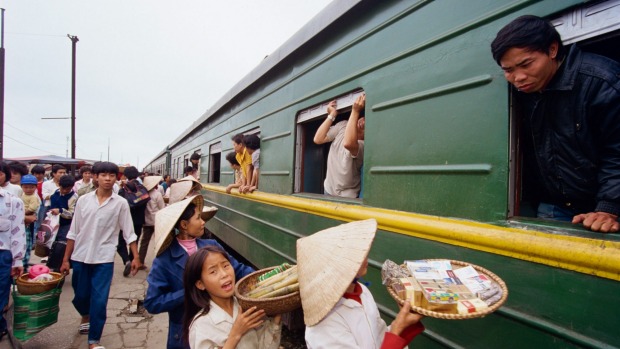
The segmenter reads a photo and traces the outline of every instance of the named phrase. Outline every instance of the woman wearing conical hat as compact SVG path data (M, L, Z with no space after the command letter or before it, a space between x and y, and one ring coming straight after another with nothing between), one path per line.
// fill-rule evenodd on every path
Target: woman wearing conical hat
M380 316L378 308L368 288L357 281L366 274L368 265L368 254L378 225L374 219L349 223L321 231L297 241L297 257L300 291L306 327L305 338L309 349L337 348L400 349L404 347L418 334L425 330L420 320L422 315L411 313L409 302L405 304L389 328Z
M197 239L203 234L205 221L201 217L203 202L202 196L197 195L170 205L156 213L155 220L155 232L154 236L156 257L153 262L150 272L147 278L148 284L144 305L148 312L155 314L165 312L169 312L169 328L167 348L189 348L188 344L182 343L182 328L184 301L183 274L187 258L201 248L208 245L214 245L222 248L217 241L210 239ZM255 270L250 267L240 263L231 256L231 264L235 271L235 277L239 279Z

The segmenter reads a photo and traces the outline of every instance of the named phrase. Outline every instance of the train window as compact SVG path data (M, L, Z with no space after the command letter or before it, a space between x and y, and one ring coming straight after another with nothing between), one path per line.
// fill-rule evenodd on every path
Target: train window
M217 142L217 143L210 145L209 150L208 178L208 183L220 183L221 154L222 150L222 146L221 142Z
M314 143L313 139L315 134L327 115L327 106L333 99L337 100L338 115L333 124L348 119L351 111L351 107L356 98L365 91L359 89L344 95L340 96L313 106L299 112L296 117L297 131L295 161L295 173L294 192L299 193L303 192L307 193L324 194L323 182L326 176L327 166L327 160L330 147L330 143L318 145Z
M615 48L620 47L620 5L620 0L610 0L601 2L595 2L575 9L551 20L561 36L565 47L575 43L584 51L606 56L620 62L620 52ZM529 138L522 129L520 120L527 115L516 98L515 91L511 89L511 171L512 175L510 179L511 183L509 212L509 216L535 217L537 213L537 204L536 195L540 189L536 185L533 179L535 175L528 165L531 161L526 154L532 153L527 151Z

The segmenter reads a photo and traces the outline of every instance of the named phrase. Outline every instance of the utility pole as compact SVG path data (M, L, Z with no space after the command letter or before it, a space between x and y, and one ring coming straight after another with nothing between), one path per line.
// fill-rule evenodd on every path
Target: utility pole
M4 37L4 13L5 9L3 7L1 10L1 16L0 39L0 160L3 160L4 136L4 92L5 70L5 60Z
M76 149L75 122L76 118L75 113L75 102L76 80L76 45L79 40L77 36L71 36L70 34L66 34L72 42L72 77L71 100L71 137L72 141L71 148L71 158L74 159L76 158Z

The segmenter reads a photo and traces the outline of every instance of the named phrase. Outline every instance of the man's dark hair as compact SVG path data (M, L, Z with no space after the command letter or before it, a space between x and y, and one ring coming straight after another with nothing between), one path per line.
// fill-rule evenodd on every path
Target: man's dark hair
M190 156L190 160L200 160L201 157L199 153L195 152Z
M52 174L56 174L59 170L66 170L66 168L64 166L56 164L57 165L53 165L52 168L51 172Z
M564 56L564 47L559 34L553 25L548 21L536 16L530 15L525 15L515 19L500 30L491 44L491 49L494 60L500 65L500 60L509 49L514 48L520 48L535 52L540 52L548 55L550 46L556 41L558 44L558 52L556 58L559 62Z
M69 175L65 175L61 177L59 181L59 186L63 188L66 188L73 187L75 183L75 180L73 176Z
M236 154L234 151L229 153L226 156L226 160L229 162L233 165L240 165L236 158Z
M79 169L79 173L81 176L86 172L91 172L92 174L92 167L87 165L84 166L83 166Z
M132 166L128 166L130 167L125 168L123 173L128 180L132 180L137 178L140 174L136 167Z
M26 164L16 161L12 161L14 162L9 163L10 170L16 173L20 173L22 177L28 174L28 168Z
M243 139L244 135L241 133L240 133L231 137L231 138L235 143L239 144L243 143Z
M189 175L191 173L195 171L195 168L192 166L186 166L184 169L184 173L185 175Z
M11 177L11 170L9 166L6 162L2 161L0 161L0 172L3 172L5 175L5 182L9 182Z
M40 165L35 165L31 170L31 174L35 175L36 174L45 174L45 172L46 172L44 167Z
M92 169L92 173L96 175L104 173L118 175L119 171L119 169L117 165L113 163L109 162L97 162L93 165Z
M252 150L256 150L260 148L260 138L255 134L252 134L244 136L243 140L243 144L248 148Z
M167 174L163 176L163 180L166 181L168 177L169 177L171 176Z

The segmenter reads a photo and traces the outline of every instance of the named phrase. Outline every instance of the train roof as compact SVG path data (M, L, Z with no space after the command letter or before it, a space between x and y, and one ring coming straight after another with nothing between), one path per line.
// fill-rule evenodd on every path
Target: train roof
M307 42L316 36L334 22L363 0L335 0L330 3L283 44L278 49L261 61L261 63L248 74L238 82L199 118L192 123L187 129L169 145L173 147L181 141L223 107L257 80L264 76L284 59L300 48Z

